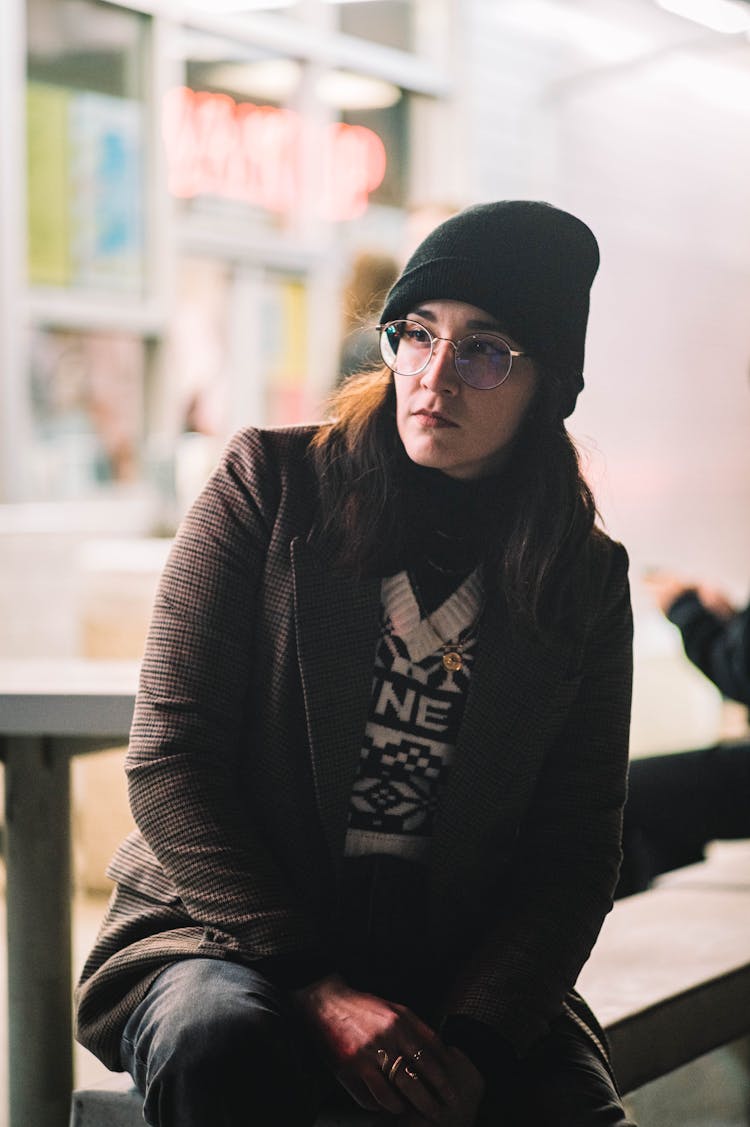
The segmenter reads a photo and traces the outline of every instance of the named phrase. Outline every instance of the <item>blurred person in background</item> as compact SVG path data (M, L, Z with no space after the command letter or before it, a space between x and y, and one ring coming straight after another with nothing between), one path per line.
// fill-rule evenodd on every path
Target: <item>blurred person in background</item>
M632 761L629 774L629 791L624 820L624 855L617 897L645 890L657 875L704 859L706 846L713 840L750 838L750 739L723 742L710 747L646 757ZM646 578L646 585L659 609L680 631L686 655L694 665L712 681L725 697L750 707L750 605L738 610L723 591L702 582L689 580L669 571L652 571Z
M372 369L380 360L378 335L372 330L388 292L399 274L398 264L392 256L372 251L361 251L354 259L343 297L344 328L340 359L340 379L346 378L354 374Z
M589 293L600 259L590 228L567 212L535 201L505 201L471 207L441 224L418 246L387 296L380 320L381 366L347 381L333 397L330 421L316 426L239 432L179 531L158 594L143 666L126 768L137 830L121 845L108 871L118 884L77 990L77 1036L111 1069L129 1071L143 1095L145 1120L156 1127L291 1127L312 1124L321 1105L369 1109L378 1123L417 1127L627 1127L603 1032L574 985L611 905L618 874L629 726L632 630L625 550L597 528L595 506L565 424L581 389Z

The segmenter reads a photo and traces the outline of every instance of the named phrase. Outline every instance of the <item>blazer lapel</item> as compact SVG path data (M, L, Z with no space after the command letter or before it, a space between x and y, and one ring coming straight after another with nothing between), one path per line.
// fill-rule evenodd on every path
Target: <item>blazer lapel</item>
M380 620L380 581L376 579L359 580L336 572L322 550L297 537L292 543L297 647L317 801L323 829L335 863L342 856L350 795L356 774L370 702L376 645Z
M543 649L537 642L511 631L505 612L497 602L489 604L481 622L473 671L453 763L439 800L433 843L433 878L435 891L450 903L473 895L472 872L480 879L497 867L498 855L511 849L530 780L536 776L543 753L538 741L529 739L526 730L530 710L543 708L562 676L566 656L553 648Z

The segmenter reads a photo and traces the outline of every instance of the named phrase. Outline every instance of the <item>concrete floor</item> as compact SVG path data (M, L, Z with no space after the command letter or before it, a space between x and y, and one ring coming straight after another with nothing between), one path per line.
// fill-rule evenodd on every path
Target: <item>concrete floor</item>
M750 1039L746 1038L717 1050L642 1088L626 1099L626 1105L632 1117L640 1127L746 1127L750 1122Z
M631 1115L640 1127L750 1127L750 1038L714 1052L639 1090L626 1100ZM74 900L74 973L76 977L92 943L106 905L106 896L89 896L77 895ZM80 1046L76 1046L75 1057L76 1084L80 1086L97 1085L111 1075L94 1057ZM3 1003L0 1021L0 1127L8 1127L7 1094L7 1007ZM5 902L1 892L2 881L0 872L0 982L6 982L5 920Z

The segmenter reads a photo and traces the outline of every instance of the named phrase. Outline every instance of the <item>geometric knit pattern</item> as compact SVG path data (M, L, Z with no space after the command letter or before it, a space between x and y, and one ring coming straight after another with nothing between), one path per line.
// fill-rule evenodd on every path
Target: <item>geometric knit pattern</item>
M386 852L414 861L426 861L439 793L445 782L453 758L474 656L478 618L482 601L482 584L477 570L434 612L424 619L406 571L384 579L381 592L382 627L376 653L370 710L350 803L345 850L347 857ZM448 643L461 645L462 669L446 671L441 660Z

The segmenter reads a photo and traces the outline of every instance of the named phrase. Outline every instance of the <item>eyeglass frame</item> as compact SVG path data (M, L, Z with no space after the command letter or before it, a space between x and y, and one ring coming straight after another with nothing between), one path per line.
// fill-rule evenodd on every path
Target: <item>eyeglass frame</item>
M453 350L453 359L454 369L460 381L475 391L489 391L501 386L507 381L511 373L514 359L521 357L531 358L531 354L521 350L514 350L507 339L500 333L485 331L466 334L456 340L435 335L427 326L411 318L398 318L375 326L379 334L379 345L382 360L393 374L406 379L421 375L427 368L434 357L436 344L441 341L452 344ZM478 337L491 337L501 341L507 347L510 359L507 373L499 382L489 387L479 387L468 382L457 367L457 356L458 348L464 341ZM400 323L416 325L426 333L430 339L430 352L423 365L413 373L402 373L391 367L383 354L382 343L383 335L389 327Z

